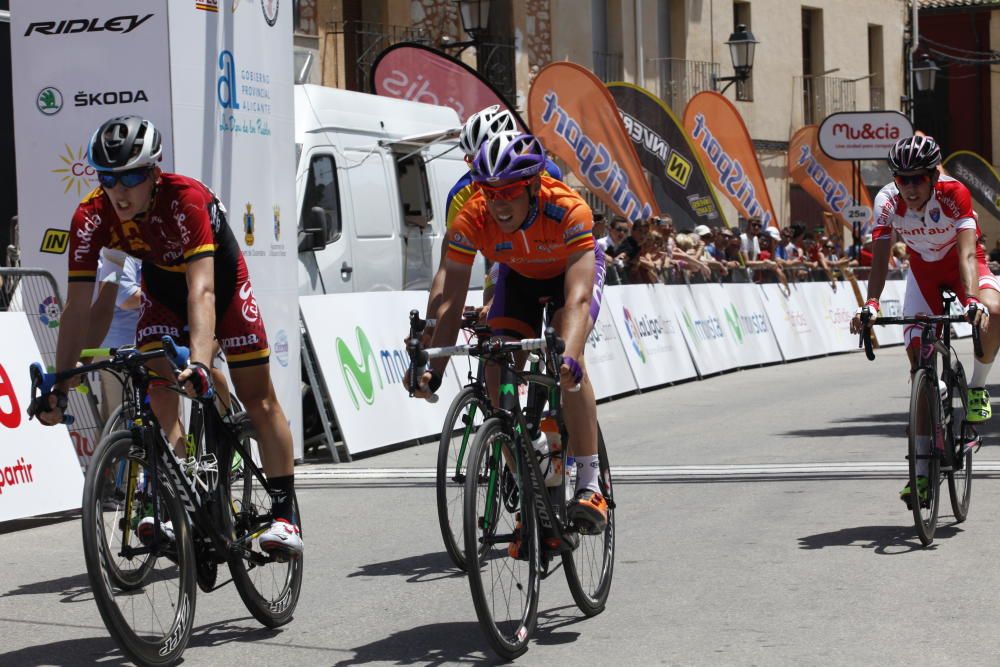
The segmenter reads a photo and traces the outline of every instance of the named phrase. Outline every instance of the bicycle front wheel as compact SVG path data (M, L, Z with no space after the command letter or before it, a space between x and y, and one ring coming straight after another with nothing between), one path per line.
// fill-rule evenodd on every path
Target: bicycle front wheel
M467 459L471 453L473 438L483 422L486 406L472 387L466 387L454 399L446 416L440 440L437 461L436 485L437 509L440 529L447 553L457 567L463 571L466 567L464 551L463 528L463 504Z
M229 565L235 587L248 610L259 622L268 627L278 627L291 621L300 595L303 573L303 556L279 561L259 548L256 538L270 526L272 519L271 496L254 473L255 465L236 453L232 447L226 447L220 462L221 483L225 486L223 498L228 498L232 510L222 512L225 529L241 548L242 553L230 556ZM257 447L256 435L246 415L242 414L232 419L240 441L246 454L254 455Z
M116 432L103 441L88 466L82 504L82 529L84 553L89 581L100 613L110 633L129 656L140 664L169 665L179 660L188 643L193 625L196 596L196 562L183 505L162 463L158 464L155 475L140 448L133 448L131 434ZM139 540L138 523L148 516L159 517L160 531Z
M464 535L466 562L472 596L480 625L497 654L505 660L512 660L524 653L537 621L540 556L538 528L531 498L531 487L525 484L524 467L514 436L499 418L490 418L480 427L472 446L465 486Z
M948 473L948 485L951 504L956 522L960 523L966 520L971 502L972 482L972 448L966 449L966 443L976 440L976 434L972 426L966 423L968 385L962 364L956 358L953 362L952 380L945 408L951 411L948 416L951 469Z
M598 457L600 469L599 481L601 493L608 502L607 527L601 535L579 535L579 545L571 552L564 553L562 560L567 581L572 595L580 610L588 617L597 615L604 610L610 590L614 566L615 540L614 511L614 501L609 460L603 435L598 424Z
M911 492L908 504L913 516L918 536L922 544L926 546L932 542L937 522L940 499L940 457L943 444L943 432L940 420L940 395L936 379L927 369L919 368L912 379L909 421L908 450L909 486ZM926 475L926 495L922 499L918 491L919 485L918 478ZM930 440L928 451L922 451L918 444L920 440Z

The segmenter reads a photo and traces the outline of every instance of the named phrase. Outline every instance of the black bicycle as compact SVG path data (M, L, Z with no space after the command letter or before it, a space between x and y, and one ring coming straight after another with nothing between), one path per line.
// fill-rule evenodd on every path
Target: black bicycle
M178 662L191 637L198 586L208 593L230 582L217 583L218 565L228 563L233 582L250 613L265 626L276 627L291 621L302 584L303 558L287 559L266 554L255 541L272 523L270 486L254 459L257 439L245 415L220 406L214 398L192 399L188 440L194 454L181 461L164 439L147 397L151 377L145 365L149 360L166 357L176 369L186 367L188 351L165 336L164 349L144 353L131 348L113 349L110 359L54 374L45 374L39 364L31 364L32 393L31 416L43 409L54 384L96 370L110 370L123 384L125 430L112 432L100 442L87 470L82 506L83 545L88 575L101 616L111 634L129 656L141 664L166 665Z
M938 519L942 481L947 478L950 499L956 522L963 522L968 516L972 489L972 457L981 445L981 439L974 426L966 421L968 386L964 369L951 342L951 323L968 322L962 315L919 315L912 317L878 317L874 323L881 325L918 325L921 329L919 365L912 375L908 430L908 462L910 495L907 504L911 511L920 541L925 546L932 543ZM863 346L869 360L875 360L868 315L863 313L859 347ZM982 353L978 327L972 326L975 355L980 357ZM919 450L917 437L930 437L930 452ZM945 313L957 297L950 292L944 296ZM921 491L919 477L926 476L926 492ZM926 471L920 470L919 462L926 462ZM938 357L942 368L939 379Z
M476 433L467 458L464 495L464 553L471 591L479 622L496 653L508 661L523 654L537 624L537 610L540 581L559 569L554 559L559 555L574 602L589 617L603 612L610 591L615 553L614 498L607 450L598 425L599 485L609 507L607 527L601 532L592 535L568 519L566 509L573 490L566 465L548 486L532 441L539 439L541 419L550 418L556 422L566 454L572 449L562 416L559 372L564 343L549 326L542 337L513 342L483 336L472 343L441 348L420 349L419 334L424 325L416 311L410 311L410 392L416 391L415 381L432 358L467 354L498 365L500 372L500 405L491 411ZM515 353L540 351L541 372L522 372L515 367ZM526 409L521 408L517 387L528 384Z

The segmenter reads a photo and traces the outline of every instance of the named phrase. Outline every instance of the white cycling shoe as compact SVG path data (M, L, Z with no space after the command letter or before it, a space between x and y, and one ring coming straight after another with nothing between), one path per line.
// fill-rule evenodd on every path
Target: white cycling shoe
M136 533L142 543L147 546L152 543L155 529L155 518L152 516L147 516L140 521L136 528ZM160 521L160 527L161 535L167 540L171 542L175 541L175 535L171 521Z
M304 547L299 527L283 519L276 519L271 525L258 539L260 548L267 553L278 556L297 557L301 555Z

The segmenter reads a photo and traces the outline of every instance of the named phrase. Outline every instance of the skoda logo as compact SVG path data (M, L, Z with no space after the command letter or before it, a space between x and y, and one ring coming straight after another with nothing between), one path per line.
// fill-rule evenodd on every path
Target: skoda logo
M57 88L51 87L46 87L40 91L36 99L36 105L39 111L45 115L53 115L59 112L63 105L63 97L61 93Z
M264 17L267 24L272 27L276 24L278 18L279 4L279 0L261 0L261 6Z

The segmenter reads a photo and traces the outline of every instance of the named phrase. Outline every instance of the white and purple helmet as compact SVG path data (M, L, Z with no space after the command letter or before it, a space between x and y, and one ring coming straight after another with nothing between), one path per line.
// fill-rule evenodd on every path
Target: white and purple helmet
M534 135L511 132L503 132L495 135L482 145L474 160L472 167L472 179L476 182L484 182L489 183L501 180L526 178L537 175L545 169L546 153L541 143Z
M899 140L889 151L888 160L890 168L894 173L907 171L926 170L932 169L941 163L942 159L940 149L933 138L925 135L916 135Z
M477 112L468 118L461 131L459 139L459 145L468 158L474 158L482 144L497 133L504 132L517 131L518 127L514 116L508 109L501 109L500 105L493 105Z

